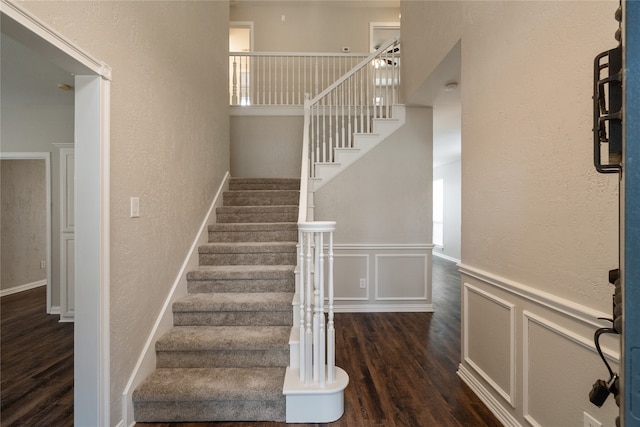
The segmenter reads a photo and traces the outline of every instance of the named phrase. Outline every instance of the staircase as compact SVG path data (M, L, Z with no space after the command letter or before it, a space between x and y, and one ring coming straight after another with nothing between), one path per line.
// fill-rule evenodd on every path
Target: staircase
M228 192L223 193L223 206L216 211L217 223L209 227L209 243L199 248L199 268L188 273L188 295L173 305L174 327L156 342L156 370L132 393L136 422L259 421L286 421L286 410L283 389L286 368L290 362L289 341L293 321L292 306L296 257L299 179L253 179L231 178Z
M394 105L389 108L390 117L371 118L370 132L357 132L353 133L352 139L350 147L332 147L332 155L327 157L332 160L314 162L314 174L310 181L313 191L317 191L337 176L396 131L402 127L406 123L405 105Z

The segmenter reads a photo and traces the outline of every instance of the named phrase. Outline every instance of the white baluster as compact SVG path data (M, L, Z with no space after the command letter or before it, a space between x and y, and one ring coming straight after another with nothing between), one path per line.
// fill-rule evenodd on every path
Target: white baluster
M322 271L319 269L322 250L319 240L319 236L322 233L313 233L315 250L314 253L314 265L313 284L314 300L313 315L313 381L320 382L320 371L324 370L324 366L320 366L321 341L323 338L320 333L320 318L322 313L319 311L321 307L320 296L320 290Z
M312 314L311 310L312 300L312 288L311 269L313 260L312 259L312 239L309 233L306 233L306 266L307 266L305 282L306 289L305 308L305 344L304 351L305 355L304 370L304 383L309 385L312 381L312 353L313 349L312 342Z
M366 100L367 106L366 111L366 115L368 131L370 133L372 132L371 109L371 103L372 105L370 91L371 87L370 74L370 70L371 66L367 65L365 68L366 90Z
M237 92L238 88L237 85L238 81L237 76L237 63L236 56L233 57L232 86L232 105L238 105L238 96Z
M323 231L318 231L315 236L316 248L316 268L314 276L318 276L314 284L316 287L316 306L314 310L317 321L317 339L315 343L316 350L315 359L315 365L317 372L317 380L321 387L325 387L325 341L326 337L325 332L324 303L324 256Z
M327 380L329 384L333 383L335 380L335 336L334 313L334 284L333 279L334 273L333 269L334 265L333 238L333 230L329 230L328 260L328 282L327 286L328 294L328 319L327 342Z
M322 155L321 162L326 162L326 155L327 151L326 140L326 119L325 106L323 103L322 108L322 149L321 151Z
M340 85L340 93L342 109L341 120L341 128L342 132L341 137L341 147L345 148L345 93L345 87L344 83Z
M333 135L332 128L333 130L332 124L333 120L332 109L333 108L332 103L331 97L329 95L328 100L329 114L329 125L328 129L329 137L329 148L328 159L329 163L334 161L333 156Z
M339 102L339 90L337 87L333 92L335 106L335 146L338 147L342 147L342 143L340 140L339 114L340 105Z

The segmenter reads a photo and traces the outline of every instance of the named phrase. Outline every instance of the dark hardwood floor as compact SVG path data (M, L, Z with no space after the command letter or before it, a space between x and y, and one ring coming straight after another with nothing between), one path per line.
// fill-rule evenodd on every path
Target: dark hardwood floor
M2 427L17 426L73 426L73 323L59 323L59 316L46 314L46 286L0 298L0 423Z
M498 427L500 423L459 378L456 373L460 357L460 278L454 263L433 257L433 292L436 313L336 313L337 344L337 364L349 373L350 383L345 392L345 412L343 417L330 425L337 427L424 427L431 426ZM2 297L2 389L1 426L61 426L72 425L73 374L72 369L72 355L73 325L57 323L57 316L48 316L30 308L33 297ZM279 427L288 424L267 422L219 423L138 423L146 427ZM47 321L22 319L24 315L54 319ZM53 347L68 341L72 346L66 350ZM66 360L57 356L66 353ZM303 424L310 427L324 424ZM45 332L45 327L51 327L50 332Z

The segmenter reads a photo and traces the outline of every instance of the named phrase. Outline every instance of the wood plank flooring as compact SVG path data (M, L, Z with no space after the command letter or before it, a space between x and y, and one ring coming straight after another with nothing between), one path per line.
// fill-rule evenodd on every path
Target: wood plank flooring
M337 364L349 373L350 383L345 392L345 415L331 426L338 427L459 427L496 427L502 425L457 376L456 372L460 357L460 278L454 263L433 257L433 292L436 313L336 313L337 344ZM0 425L5 426L71 426L73 414L73 324L58 324L57 317L44 314L44 287L38 296L28 295L31 291L2 298L1 337L1 392ZM220 422L216 423L137 423L143 427L283 427L284 423L260 422L236 423ZM296 426L318 427L325 424L292 424Z
M59 315L46 315L46 286L2 297L0 304L0 423L3 427L16 426L73 426L73 323L59 323Z

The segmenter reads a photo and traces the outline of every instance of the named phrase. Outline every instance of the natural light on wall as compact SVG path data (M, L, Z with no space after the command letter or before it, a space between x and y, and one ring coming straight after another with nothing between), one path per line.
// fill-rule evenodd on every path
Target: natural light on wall
M442 247L444 246L443 235L443 214L444 210L443 205L444 198L443 189L443 179L433 180L433 244Z

